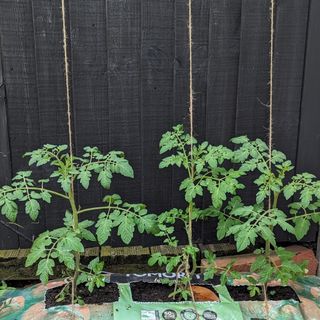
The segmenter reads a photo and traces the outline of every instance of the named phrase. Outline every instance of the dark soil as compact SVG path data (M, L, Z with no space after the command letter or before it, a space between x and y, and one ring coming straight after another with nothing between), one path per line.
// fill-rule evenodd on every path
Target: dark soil
M6 280L5 283L6 283L8 287L18 288L22 288L33 285L39 283L39 280Z
M153 283L139 282L135 282L130 284L132 293L132 297L134 301L145 302L174 302L178 300L178 296L176 300L168 296L173 292L173 286L165 285L167 284ZM202 286L211 290L217 294L214 289L210 286Z
M268 300L286 300L293 299L297 301L299 301L299 299L297 295L293 289L291 287L287 286L276 286L274 287L268 287L267 292ZM262 301L264 300L262 288L260 286L260 290L262 294L258 295L253 296L255 297L250 297L249 291L247 286L227 286L229 292L232 298L236 301Z
M105 287L97 288L91 293L88 290L84 285L78 285L78 294L83 300L85 304L100 304L110 302L114 302L118 301L119 296L119 292L117 284L110 283L105 285ZM71 304L71 297L67 296L64 301L56 302L56 297L62 289L62 287L57 287L52 289L51 289L46 292L45 300L46 308L54 307L54 306Z
M173 292L173 288L165 284L140 282L135 282L131 284L132 297L134 301L147 302L169 302L176 301L171 298L167 297ZM299 301L298 296L292 288L288 286L276 286L267 288L268 300L286 300L293 299ZM230 294L232 298L236 301L263 301L264 299L263 294L257 295L250 297L249 291L247 286L227 286ZM216 293L214 289L210 286L203 286L209 289ZM262 293L262 288L260 288Z

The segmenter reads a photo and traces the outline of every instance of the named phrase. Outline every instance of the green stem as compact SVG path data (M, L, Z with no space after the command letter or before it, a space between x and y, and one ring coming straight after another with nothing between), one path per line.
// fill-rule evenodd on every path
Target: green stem
M19 190L23 190L40 191L45 191L53 195L55 195L65 199L68 199L69 201L69 197L68 196L63 194L49 189L37 187L27 186L28 187L18 188L14 188L11 190L5 191L7 192L5 193Z
M188 210L188 224L186 225L186 229L188 241L189 246L192 247L193 247L193 237L192 222L193 224L192 217L193 207L193 203L189 203ZM190 273L191 277L194 275L197 269L197 264L196 257L192 256L192 268ZM189 254L187 258L188 260L190 259L190 255Z
M273 192L273 200L272 209L276 209L278 204L279 192ZM269 260L269 258L271 254L271 246L270 241L266 241L265 250L265 255ZM273 229L272 225L271 227L270 225L270 229ZM269 209L268 211L270 211Z
M302 215L291 217L286 219L286 221L290 221L298 218L310 216L317 214L320 214L320 212L315 212L311 213L306 213Z
M88 208L80 210L76 213L80 214L93 211L108 210L113 210L111 209L118 210L132 214L138 217L139 215L138 216L135 212L128 210L130 209L125 209L121 207L117 206L113 206L109 205L108 206L104 206Z
M69 201L71 206L73 218L73 228L75 232L77 232L79 227L78 211L77 208L75 201L74 189L73 185L73 181L72 181L70 193L69 191L68 195ZM74 304L74 300L77 294L77 280L79 275L80 263L80 254L79 252L75 252L75 269L72 281L72 304Z

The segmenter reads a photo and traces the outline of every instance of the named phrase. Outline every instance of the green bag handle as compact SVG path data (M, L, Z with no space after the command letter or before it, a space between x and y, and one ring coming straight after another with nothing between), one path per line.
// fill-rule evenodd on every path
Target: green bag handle
M133 301L132 294L130 286L130 283L120 283L122 284L118 284L119 292L119 300L126 301ZM230 295L228 290L226 286L224 285L217 285L212 287L215 289L219 296L219 298L221 302L225 302L234 303L234 301Z
M223 302L228 302L233 303L235 302L232 297L231 297L229 292L226 286L224 285L215 285L217 286L213 286L216 291L219 295L220 301Z

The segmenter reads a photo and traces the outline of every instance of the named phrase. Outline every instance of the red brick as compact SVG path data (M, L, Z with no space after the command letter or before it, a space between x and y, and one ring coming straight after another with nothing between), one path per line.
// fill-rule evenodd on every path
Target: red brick
M231 261L236 260L234 264L233 269L239 272L249 272L251 264L254 262L256 256L253 254L243 254L241 255L235 255L231 256L219 257L216 259L216 263L217 267L223 268L227 266ZM286 248L286 249L291 251L295 253L294 262L301 262L305 260L309 262L307 267L308 271L308 275L316 275L317 268L318 262L312 250L298 245L293 245ZM277 265L280 262L278 257L274 255L272 258ZM202 266L206 266L206 261L204 258L202 261Z

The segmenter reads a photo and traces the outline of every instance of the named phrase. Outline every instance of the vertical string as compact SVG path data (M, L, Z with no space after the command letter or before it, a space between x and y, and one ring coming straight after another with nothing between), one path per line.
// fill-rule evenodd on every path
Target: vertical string
M191 147L191 156L192 158L193 148L193 138L194 134L193 121L193 63L192 44L193 46L192 39L192 0L189 0L188 7L188 26L189 46L189 113L190 127Z
M71 113L70 92L69 70L68 56L67 37L66 19L65 0L61 0L61 6L62 13L63 35L63 42L64 56L65 80L66 92L67 112L68 132L68 136L69 152L72 160L73 156L73 152L72 133L72 122Z
M64 63L65 73L64 71L65 77L66 94L67 112L68 138L69 152L70 158L73 163L73 154L72 131L72 121L71 114L70 91L69 68L68 58L67 35L66 21L66 17L65 0L61 0L62 23L63 39ZM76 283L75 276L72 281L71 296L71 300L72 308L74 308L76 288ZM74 182L75 181L71 180L71 193L74 197ZM79 263L80 259L79 254L76 254L76 262Z
M274 27L275 5L275 0L271 0L270 13L270 49L269 53L270 57L270 61L269 82L269 139L268 143L269 151L268 149L269 157L269 168L271 171L272 167L272 156L273 134L273 85L274 63ZM268 206L268 210L271 210L272 205L271 200L271 190L269 190Z
M191 175L193 179L194 174L193 155L193 138L194 134L193 121L193 64L192 45L193 47L192 38L192 0L188 0L188 33L189 55L189 110L190 132L190 145L191 167ZM192 228L192 206L189 205L188 220L188 226L189 238L193 239L192 238L193 229ZM194 305L195 310L197 310L195 304L195 299L191 283L189 280L189 287L191 295L192 301ZM185 271L189 276L189 271L187 267ZM198 311L197 313L197 319L199 319Z

